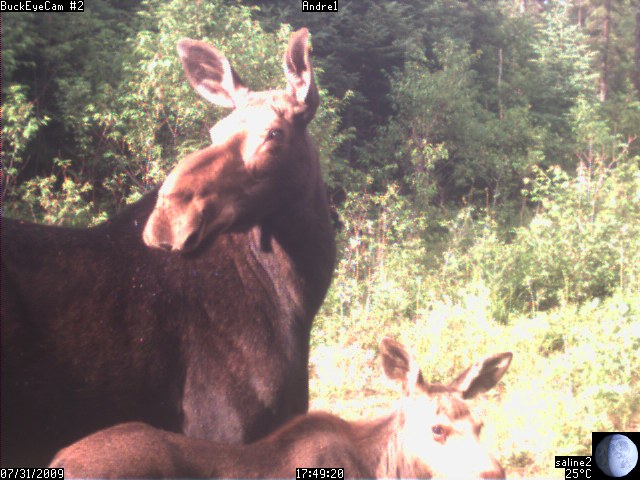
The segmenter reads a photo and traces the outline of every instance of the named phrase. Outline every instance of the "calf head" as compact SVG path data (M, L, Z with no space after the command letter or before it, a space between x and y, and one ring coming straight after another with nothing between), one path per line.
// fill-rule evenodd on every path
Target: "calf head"
M405 470L402 475L423 478L504 478L504 471L500 465L481 445L479 438L483 423L473 418L465 401L494 387L506 371L512 359L512 353L503 353L491 356L471 366L447 385L426 383L416 362L401 344L386 337L381 344L383 367L387 376L403 385L404 396L398 420L398 442Z

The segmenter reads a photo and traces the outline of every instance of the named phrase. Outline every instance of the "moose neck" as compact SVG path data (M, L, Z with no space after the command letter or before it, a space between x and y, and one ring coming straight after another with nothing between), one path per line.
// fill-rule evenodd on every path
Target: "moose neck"
M319 178L301 200L292 201L277 212L268 217L249 232L251 249L256 259L265 269L276 284L282 284L289 291L281 293L293 296L294 303L303 302L296 306L311 319L319 308L330 283L335 262L336 250L334 232L330 219L324 184Z

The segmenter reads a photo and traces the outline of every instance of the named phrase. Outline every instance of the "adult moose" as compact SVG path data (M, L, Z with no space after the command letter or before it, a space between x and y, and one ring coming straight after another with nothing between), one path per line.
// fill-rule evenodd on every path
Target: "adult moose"
M448 385L427 384L414 360L399 342L386 338L381 342L382 360L386 376L402 384L404 395L397 411L376 420L348 422L327 413L313 413L295 418L269 436L251 445L232 446L195 439L157 429L141 423L126 423L94 434L61 451L50 466L58 468L63 467L67 477L112 478L206 477L211 478L292 478L298 467L342 467L347 478L505 478L503 469L478 441L482 423L473 418L464 400L492 388L506 372L512 357L511 352L493 355L467 369ZM341 478L334 469L332 478Z
M135 420L194 437L233 443L254 441L308 408L308 349L311 324L328 288L335 260L335 243L317 155L308 138L307 129L320 100L309 61L307 29L292 34L283 62L288 89L253 93L242 82L220 51L198 41L182 40L177 47L190 82L203 97L233 111L211 129L212 145L181 160L160 188L99 227L84 229L60 228L4 219L2 234L2 465L45 465L61 447L99 429L122 422Z

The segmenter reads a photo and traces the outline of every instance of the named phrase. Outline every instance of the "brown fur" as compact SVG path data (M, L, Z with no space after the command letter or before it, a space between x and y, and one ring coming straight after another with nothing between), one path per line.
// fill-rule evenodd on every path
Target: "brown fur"
M304 29L293 34L285 61L285 76L293 83L287 91L249 92L220 52L200 42L182 40L179 48L190 82L202 94L236 108L213 128L213 145L183 159L160 188L98 227L86 229L61 228L2 219L2 421L1 466L46 466L58 449L97 430L123 422L140 421L189 436L232 443L249 442L261 438L292 417L308 411L308 352L310 326L329 286L335 259L335 242L317 156L305 130L316 109L318 97L308 57L308 32Z
M98 477L103 478L138 477L289 478L294 476L296 468L343 468L347 478L426 478L439 477L470 478L504 478L504 472L495 459L483 450L478 442L479 424L471 415L461 395L465 393L452 387L432 388L411 373L417 370L412 359L400 344L386 338L381 345L383 363L400 365L399 374L392 377L406 387L406 394L395 413L373 420L348 422L330 414L318 412L295 418L269 436L251 445L235 446L192 439L138 423L123 424L94 434L59 452L51 466L65 468L66 477ZM496 355L478 363L469 380L473 384L494 385L506 371L511 359L510 353ZM445 413L437 411L441 405L457 405L452 411L460 417L448 418ZM446 431L447 435L439 435L437 428ZM400 348L403 353L400 359L396 355ZM388 375L393 371L384 367ZM485 391L483 386L475 392Z

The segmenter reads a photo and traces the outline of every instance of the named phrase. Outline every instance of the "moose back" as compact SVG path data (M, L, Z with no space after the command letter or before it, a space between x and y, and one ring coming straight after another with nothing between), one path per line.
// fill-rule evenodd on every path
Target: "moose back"
M140 421L189 436L231 443L254 441L308 408L307 363L311 323L328 289L335 261L335 243L317 155L306 130L320 101L309 60L307 29L293 33L283 62L288 89L262 92L250 92L220 52L204 43L183 39L177 47L190 83L207 100L231 109L231 113L211 129L212 145L181 160L160 188L103 224L90 229L70 229L2 219L2 465L45 465L59 448L99 429L125 421Z

